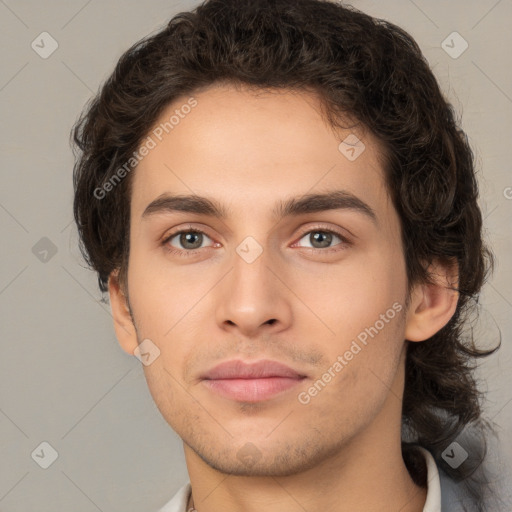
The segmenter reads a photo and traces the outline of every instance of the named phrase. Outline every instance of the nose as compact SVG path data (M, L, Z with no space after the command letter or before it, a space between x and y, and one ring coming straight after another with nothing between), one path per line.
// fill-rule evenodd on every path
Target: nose
M282 274L284 269L280 268L276 261L272 261L269 252L264 250L260 256L251 262L236 254L233 260L233 268L222 282L217 290L216 305L216 319L219 327L226 330L235 331L246 337L256 337L261 334L276 333L289 327L292 318L291 305L292 294L285 284Z

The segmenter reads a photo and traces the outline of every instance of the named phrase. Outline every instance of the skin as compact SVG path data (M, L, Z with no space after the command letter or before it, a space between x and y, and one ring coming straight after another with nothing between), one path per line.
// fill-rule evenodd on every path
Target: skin
M122 348L131 355L142 340L150 338L161 354L144 369L149 389L164 418L183 440L195 508L200 512L229 511L384 511L418 512L423 509L427 491L414 485L401 458L400 433L406 340L421 343L447 324L456 309L457 293L445 288L456 277L436 261L437 284L414 286L406 312L407 279L398 216L386 190L379 141L360 127L335 131L322 118L319 101L312 93L285 91L255 91L220 84L193 94L198 105L140 162L133 176L129 263L126 289L113 272L108 285L117 337ZM230 358L248 361L275 359L308 376L296 387L259 403L233 401L211 392L198 377L205 371ZM359 211L347 209L328 210L275 220L271 213L277 201L340 189L351 192L370 206L376 214L377 224ZM404 306L307 405L296 398L327 371L365 328L372 326L395 303ZM169 211L141 218L146 206L163 193L202 195L223 204L230 214L224 219L196 213ZM192 256L168 253L162 242L176 230L190 227L204 231L201 248ZM358 159L350 162L337 147L352 132L366 144ZM235 250L248 235L254 238L264 251L253 263L247 263ZM336 229L349 243L335 237L327 248L315 244L312 234ZM156 124L163 122L189 99L187 95L167 107ZM166 244L185 253L192 245L182 245L179 234ZM251 446L256 461L251 464L240 455Z

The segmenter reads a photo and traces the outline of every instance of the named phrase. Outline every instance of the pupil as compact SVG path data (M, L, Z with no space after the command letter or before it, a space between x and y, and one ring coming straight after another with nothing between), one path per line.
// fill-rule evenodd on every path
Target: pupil
M184 247L192 249L198 248L200 247L202 242L200 233L183 233L180 238L180 242L182 245ZM186 245L191 242L192 246L192 247ZM194 243L193 237L196 237L196 241Z
M315 244L318 243L320 244L320 248L330 247L329 246L332 240L332 234L323 232L315 232L310 235L310 240L313 246L316 247Z

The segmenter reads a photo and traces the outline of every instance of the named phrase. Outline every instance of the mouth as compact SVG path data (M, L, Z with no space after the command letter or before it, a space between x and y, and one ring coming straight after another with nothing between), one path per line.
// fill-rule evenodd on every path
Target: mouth
M202 382L209 390L231 400L247 402L257 402L267 400L277 395L290 390L303 381L306 376L277 361L263 360L255 363L247 364L240 360L232 360L220 364L201 376Z

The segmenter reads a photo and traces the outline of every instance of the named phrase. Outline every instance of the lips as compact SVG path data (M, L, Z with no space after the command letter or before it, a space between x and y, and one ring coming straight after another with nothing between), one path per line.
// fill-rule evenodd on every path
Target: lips
M239 360L232 360L220 364L202 375L202 382L209 390L235 401L255 402L269 399L278 394L297 386L306 376L277 361L264 360L249 364Z
M254 363L245 363L240 360L233 360L219 364L202 376L203 379L213 380L220 379L253 379L273 377L301 378L305 377L284 364L274 361L268 360L264 360Z

